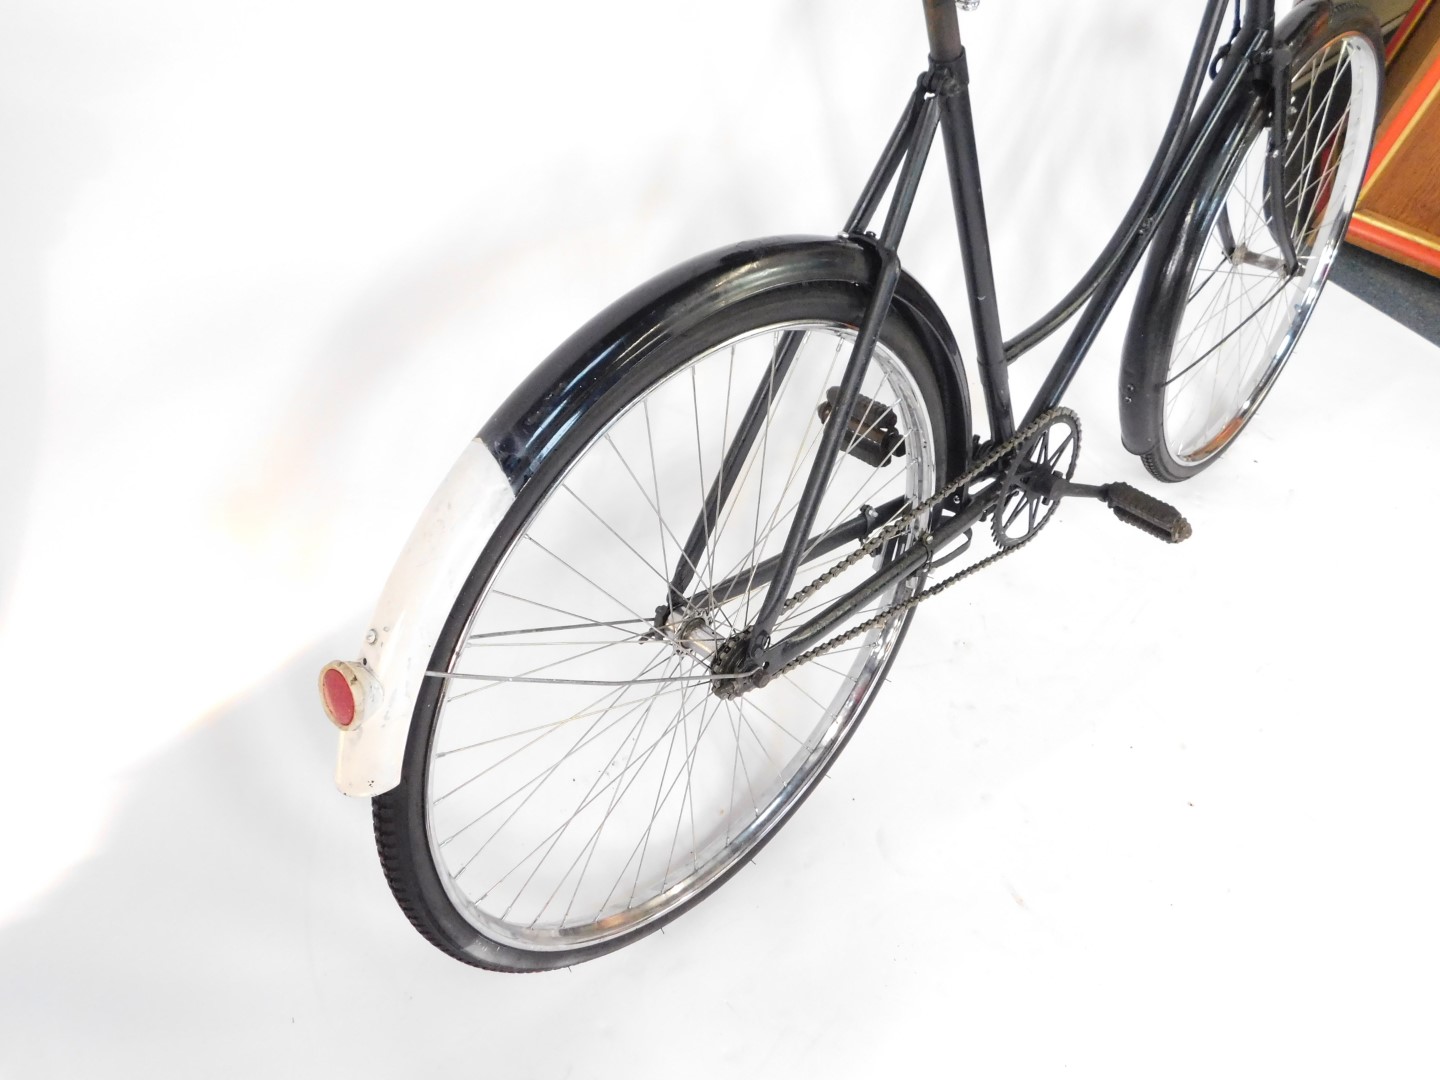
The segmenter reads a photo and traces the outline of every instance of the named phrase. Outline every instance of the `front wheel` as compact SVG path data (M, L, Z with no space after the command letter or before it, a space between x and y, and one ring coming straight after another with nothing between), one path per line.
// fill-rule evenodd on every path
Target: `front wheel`
M1383 77L1383 54L1376 17L1359 3L1308 4L1279 27L1280 41L1292 49L1287 154L1282 171L1287 224L1298 266L1288 270L1275 220L1270 217L1271 193L1267 157L1270 119L1258 101L1246 102L1219 146L1211 168L1201 172L1156 239L1137 296L1122 363L1122 418L1127 446L1141 453L1148 471L1165 482L1185 480L1214 462L1250 421L1286 363L1312 313L1346 231L1365 172L1377 120Z
M746 628L763 595L757 572L781 549L825 421L826 390L838 384L863 311L865 291L845 282L815 282L761 293L714 310L685 335L653 334L656 343L572 424L519 495L452 607L417 705L399 787L373 801L377 841L390 888L418 930L452 957L493 970L533 971L575 964L639 939L704 898L747 862L812 791L871 704L901 641L909 615L899 613L848 646L731 700L715 692L715 654ZM912 504L932 493L945 476L945 415L932 357L915 326L891 312L861 391L887 430L885 454L841 453L816 519L817 535L882 506ZM782 619L776 636L919 540L918 526L874 559L853 566ZM761 403L759 426L727 499L716 513L707 496L752 400ZM851 619L857 623L919 591L920 575L899 582ZM811 552L796 585L814 580L849 551ZM667 615L669 582L684 560L687 603ZM697 559L684 554L696 522L710 538Z

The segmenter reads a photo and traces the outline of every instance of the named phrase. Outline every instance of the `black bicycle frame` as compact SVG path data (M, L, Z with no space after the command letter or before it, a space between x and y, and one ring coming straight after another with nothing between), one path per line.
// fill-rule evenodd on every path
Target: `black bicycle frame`
M830 415L850 416L900 278L898 248L937 127L942 131L991 442L1000 443L1060 402L1177 193L1205 162L1204 154L1249 79L1266 79L1280 101L1280 77L1271 73L1284 58L1271 58L1275 0L1244 0L1244 13L1201 102L1201 92L1231 0L1209 0L1163 140L1131 205L1104 250L1077 283L1045 316L1008 342L1002 338L969 92L969 78L954 0L924 0L931 58L846 224L845 235L869 243L876 257L872 291ZM896 503L811 537L817 508L832 474L847 424L827 423L781 553L740 578L714 585L705 598L726 597L764 585L767 593L751 631L748 670L772 671L783 667L888 588L927 567L934 553L964 536L987 511L999 485L995 481L963 498L950 516L932 523L932 534L778 641L770 638L802 562L867 534L905 509ZM683 610L693 571L771 399L795 355L798 334L781 337L769 373L749 405L672 579L668 602L670 611ZM1079 313L1079 318L1021 422L1017 423L1010 392L1008 366ZM885 196L894 188L879 237L866 231ZM1283 122L1272 135L1271 154L1284 145ZM956 476L967 467L963 461L951 463Z

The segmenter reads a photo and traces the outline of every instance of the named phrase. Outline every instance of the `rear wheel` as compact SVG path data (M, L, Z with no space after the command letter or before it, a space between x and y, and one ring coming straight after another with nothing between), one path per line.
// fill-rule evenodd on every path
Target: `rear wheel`
M1127 341L1122 377L1127 445L1143 447L1143 461L1152 474L1165 481L1184 480L1214 462L1252 418L1282 370L1313 311L1345 233L1363 179L1377 119L1383 71L1379 34L1373 15L1360 4L1343 3L1311 13L1293 31L1288 145L1283 175L1286 216L1298 266L1288 270L1276 223L1269 214L1270 188L1266 164L1269 130L1266 113L1255 103L1243 112L1184 206L1158 238L1139 291Z
M401 786L373 801L378 846L391 888L417 929L443 950L471 964L511 971L550 969L593 958L652 932L706 896L749 860L813 789L870 705L901 641L909 615L896 615L864 637L736 699L722 699L712 685L712 655L746 627L764 592L744 585L713 594L721 582L753 582L756 568L779 552L823 428L820 407L845 366L865 298L854 286L826 283L768 292L717 312L680 341L665 337L575 424L518 498L458 597L437 646L412 725ZM894 452L880 458L841 454L816 520L816 534L897 499L910 504L932 493L944 474L944 416L930 360L917 334L893 313L882 334L861 393L886 410ZM763 389L770 405L728 500L710 521L705 497L750 400ZM655 626L670 580L697 517L711 534L682 608ZM919 539L914 530L878 557L850 568L782 620L776 636ZM844 625L868 618L920 589L919 576L901 581ZM849 546L807 559L796 585L813 580L849 552ZM777 378L775 359L788 334L800 336L794 362Z

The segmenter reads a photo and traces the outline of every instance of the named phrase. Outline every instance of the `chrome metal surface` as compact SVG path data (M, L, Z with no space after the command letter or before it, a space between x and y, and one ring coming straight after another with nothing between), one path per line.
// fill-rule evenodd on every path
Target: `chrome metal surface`
M665 597L669 572L744 406L766 369L779 333L804 331L800 355L776 393L763 429L696 569L696 595L775 554L781 544L821 428L816 409L853 343L853 329L819 324L789 324L750 334L709 351L651 388L590 441L543 499L499 561L442 676L448 682L426 769L427 837L444 888L457 909L491 940L532 950L557 950L610 939L675 910L745 858L817 778L872 695L904 622L898 615L848 647L731 701L714 694L709 660L716 646L749 622L761 590L752 588L669 619L658 628L643 615ZM817 535L886 499L919 500L937 487L932 421L912 375L882 341L862 391L892 404L909 452L880 467L842 453L816 519ZM868 559L779 623L782 633L874 571ZM866 619L920 587L912 577L854 616ZM822 572L847 552L806 556L806 575Z

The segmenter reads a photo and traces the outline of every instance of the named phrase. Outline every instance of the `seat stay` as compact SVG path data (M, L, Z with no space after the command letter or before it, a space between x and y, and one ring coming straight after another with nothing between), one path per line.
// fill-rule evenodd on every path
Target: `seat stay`
M904 162L900 165L885 223L875 247L878 256L873 288L832 407L834 417L850 416L903 274L896 250L906 225L939 121L936 99L928 96L919 103L918 114L909 130ZM847 427L843 422L826 424L787 535L776 571L753 627L751 642L762 653L794 582L822 498L832 476ZM913 96L908 111L917 100Z
M770 363L738 424L735 435L714 478L671 577L665 614L687 610L686 591L693 581L714 529L718 528L722 510L743 472L744 464L763 428L778 390L783 386L804 336L801 331L786 331L777 343Z

